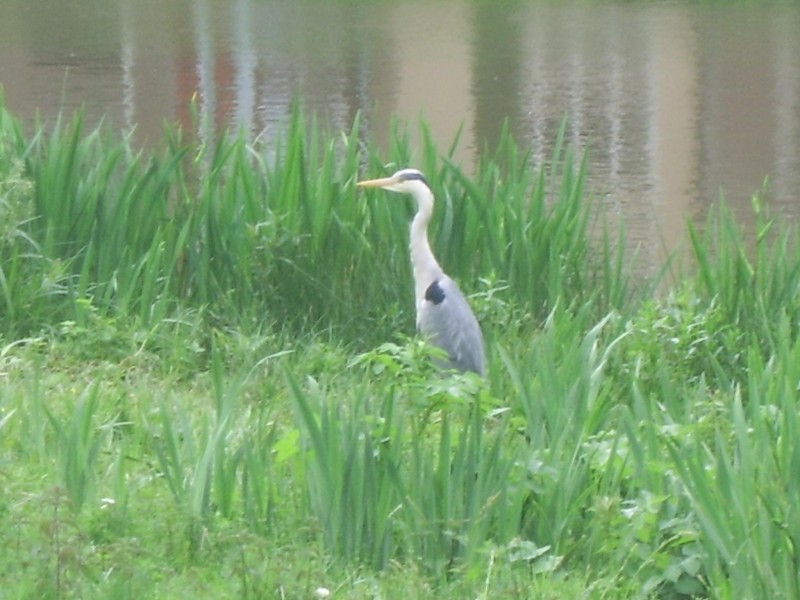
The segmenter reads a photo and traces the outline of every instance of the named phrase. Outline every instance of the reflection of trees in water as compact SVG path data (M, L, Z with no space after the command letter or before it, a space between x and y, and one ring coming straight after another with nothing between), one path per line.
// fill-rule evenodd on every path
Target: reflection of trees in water
M491 152L499 140L500 126L506 118L512 131L517 131L522 111L521 64L526 58L522 38L522 22L519 16L519 2L508 2L501 11L495 1L483 0L475 4L473 14L473 37L468 43L472 57L473 77L472 91L475 104L474 124L475 140L481 150L486 143Z

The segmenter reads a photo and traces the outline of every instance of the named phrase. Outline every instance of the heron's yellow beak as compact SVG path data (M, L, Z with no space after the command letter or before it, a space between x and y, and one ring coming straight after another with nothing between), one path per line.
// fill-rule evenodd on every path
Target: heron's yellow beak
M388 178L383 178L361 181L356 183L357 187L386 187L397 183L397 180L393 177L386 177Z

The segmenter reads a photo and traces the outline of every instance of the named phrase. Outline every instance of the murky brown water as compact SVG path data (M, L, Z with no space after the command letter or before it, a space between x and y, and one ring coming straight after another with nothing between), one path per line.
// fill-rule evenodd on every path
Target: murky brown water
M341 0L12 0L4 3L0 29L0 77L8 107L18 116L30 120L37 112L47 119L83 104L91 123L102 117L120 129L135 128L139 142L159 138L164 120L189 123L188 102L196 94L207 131L230 124L267 139L285 125L294 94L336 127L348 128L358 110L370 135L385 141L392 114L414 123L420 114L426 116L439 147L445 150L463 124L459 158L468 168L483 145L497 140L503 118L538 162L549 156L559 123L567 116L570 142L589 149L591 188L602 197L610 212L624 216L631 241L641 243L644 261L659 262L663 247L672 247L681 236L686 218L701 220L722 189L741 218L748 219L750 195L769 177L769 202L790 219L800 215L800 2L582 2L458 0L393 0L384 2Z

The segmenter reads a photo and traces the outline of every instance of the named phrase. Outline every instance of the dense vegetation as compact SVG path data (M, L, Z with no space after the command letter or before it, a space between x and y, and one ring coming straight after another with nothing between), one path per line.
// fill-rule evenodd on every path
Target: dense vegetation
M688 226L688 267L670 264L671 277L646 285L633 275L622 235L604 224L584 187L584 166L559 144L549 165L531 165L508 136L469 179L425 138L414 165L426 171L439 201L431 240L442 263L470 295L486 334L490 375L485 382L469 376L444 377L430 366L430 349L413 337L413 308L406 243L410 206L397 196L355 194L356 175L378 176L409 162L408 136L397 130L388 153L380 156L358 130L330 136L295 112L285 137L272 154L232 136L210 147L174 128L156 151L140 153L101 129L85 132L79 117L26 133L0 105L0 564L3 594L10 598L315 598L367 598L640 597L797 598L800 527L800 411L800 257L794 228L777 227L755 200L756 230L744 233L721 205L701 230Z

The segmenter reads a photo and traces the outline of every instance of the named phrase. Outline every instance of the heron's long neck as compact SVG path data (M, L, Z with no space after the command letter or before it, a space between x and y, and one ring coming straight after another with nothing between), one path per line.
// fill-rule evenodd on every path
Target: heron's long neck
M427 228L433 212L434 200L430 191L426 190L416 195L418 210L411 224L410 237L410 252L415 282L415 294L418 306L419 306L429 285L442 276L443 273L430 248L427 235Z

